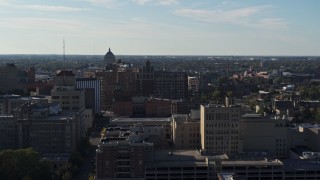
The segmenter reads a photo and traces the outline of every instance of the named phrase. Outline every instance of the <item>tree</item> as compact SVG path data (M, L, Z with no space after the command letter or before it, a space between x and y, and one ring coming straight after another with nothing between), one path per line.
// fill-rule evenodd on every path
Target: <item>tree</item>
M221 95L220 91L216 90L212 93L211 98L211 100L213 100L217 101L221 99Z
M0 152L0 175L1 179L7 180L16 179L22 179L26 180L31 179L39 180L44 179L54 179L54 174L51 162L41 160L39 154L31 148L26 149L12 150L5 150Z
M62 180L72 180L72 175L68 172L66 173L62 176Z
M76 152L72 152L74 153L71 153L69 160L70 163L75 166L79 166L78 167L82 165L84 161L84 159L81 154L82 153Z

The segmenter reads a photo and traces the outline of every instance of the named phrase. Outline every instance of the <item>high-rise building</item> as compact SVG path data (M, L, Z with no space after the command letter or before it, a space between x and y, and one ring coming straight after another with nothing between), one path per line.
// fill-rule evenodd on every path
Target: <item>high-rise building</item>
M156 72L155 75L155 87L154 96L158 98L173 99L173 100L186 99L188 98L188 78L187 73L183 72Z
M95 113L100 113L101 109L101 83L99 79L95 78L76 78L76 85L77 89L85 89L85 100L86 108L90 108L94 110Z
M240 151L241 148L239 140L240 131L241 106L225 106L210 104L208 105L201 105L200 114L200 122L201 144L201 148L205 153L212 154L226 154L229 156L237 155Z
M81 121L77 122L77 127L79 131L76 136L84 136L85 130L84 114L85 106L85 90L77 89L76 86L76 78L73 72L71 71L65 70L61 70L63 71L58 72L55 78L55 84L52 90L51 91L51 101L55 103L58 103L64 112L74 112L78 114Z
M110 110L112 107L114 101L114 97L113 94L116 88L117 82L117 74L115 70L101 70L97 72L95 72L95 77L96 77L100 80L101 84L101 108L104 110Z
M104 59L106 63L106 67L103 69L97 70L94 72L86 72L86 77L96 77L101 83L101 110L111 110L115 102L120 101L126 101L131 100L131 97L137 94L136 82L137 74L139 71L139 69L134 67L130 64L125 63L120 60L116 61L115 56L109 48L109 52L105 55Z
M145 64L146 65L139 69L139 72L137 76L137 86L136 84L137 90L137 95L141 96L145 96L149 97L149 96L153 95L155 86L155 76L154 69L151 65L150 61L148 59Z
M17 91L21 94L25 93L26 89L27 77L27 72L16 67L15 64L8 63L4 66L0 66L0 93L12 93L13 90Z

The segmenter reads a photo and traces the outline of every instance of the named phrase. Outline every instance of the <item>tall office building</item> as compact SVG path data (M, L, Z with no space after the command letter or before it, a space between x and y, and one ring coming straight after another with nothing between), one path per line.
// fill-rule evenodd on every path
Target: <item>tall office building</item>
M129 101L133 95L136 95L136 82L137 74L140 70L138 68L132 67L132 65L127 63L121 62L121 60L116 61L113 53L112 53L109 48L109 52L105 55L104 60L105 58L106 65L105 69L99 70L93 73L86 73L87 75L96 77L100 80L101 84L101 108L104 110L111 110L115 102L122 101Z
M137 76L137 83L136 88L137 86L137 92L139 96L145 96L149 97L149 96L153 95L155 86L155 76L154 69L151 65L150 61L148 60L147 60L144 66L139 69L139 72Z
M173 99L173 100L186 99L188 98L188 78L187 73L183 72L156 72L155 75L155 89L154 96L158 98Z
M18 68L15 64L8 63L4 66L0 65L0 93L2 93L4 94L14 90L22 90L22 92L23 94L26 90L26 84L28 79L27 72Z
M85 100L86 108L90 108L94 110L95 113L99 113L101 110L101 83L99 79L95 78L76 78L76 85L77 89L85 89Z
M61 70L63 71L58 72L55 78L55 84L52 90L51 91L51 101L59 104L64 112L75 112L79 114L80 120L77 124L77 128L80 129L76 136L83 136L85 132L84 114L85 106L85 91L80 89L76 89L76 79L75 74L71 71L65 70Z
M225 106L209 104L210 105L201 105L200 114L200 121L201 143L201 148L205 153L212 154L221 154L225 153L229 156L237 155L241 149L239 139L239 132L240 128L239 126L241 115L241 106L228 106L230 105Z

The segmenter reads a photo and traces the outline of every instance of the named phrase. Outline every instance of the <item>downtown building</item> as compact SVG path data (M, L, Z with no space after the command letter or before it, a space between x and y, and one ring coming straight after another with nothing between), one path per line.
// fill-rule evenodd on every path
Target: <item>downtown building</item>
M71 71L66 70L62 70L56 74L55 80L55 84L52 90L51 91L51 102L59 104L62 109L63 112L70 113L76 113L79 118L76 122L77 130L79 130L77 133L77 137L81 137L84 136L85 132L85 90L76 88L76 79L75 74Z
M79 89L84 89L85 91L85 103L86 109L88 108L93 109L94 113L100 113L101 109L101 82L99 79L95 78L76 78L76 88Z
M16 119L17 124L16 125L18 148L25 148L32 147L37 151L42 154L59 154L70 153L76 150L77 144L79 142L79 138L77 135L78 130L77 123L80 120L76 113L62 113L59 104L55 103L48 104L34 103L27 103L14 110L13 118Z
M144 141L142 133L138 130L135 131L127 129L120 128L113 132L107 132L106 137L101 139L100 143L96 152L96 179L128 179L133 178L140 179L144 179L145 173L145 168L146 154L153 151L153 144Z
M187 73L183 72L173 72L159 71L155 73L155 85L154 96L158 98L170 99L174 100L187 99L188 97L188 78Z
M206 105L201 105L200 112L200 123L201 145L201 149L204 154L226 154L229 156L234 156L238 154L242 148L239 146L241 145L240 140L240 128L241 110L241 106L230 106L227 102L227 106L210 104Z

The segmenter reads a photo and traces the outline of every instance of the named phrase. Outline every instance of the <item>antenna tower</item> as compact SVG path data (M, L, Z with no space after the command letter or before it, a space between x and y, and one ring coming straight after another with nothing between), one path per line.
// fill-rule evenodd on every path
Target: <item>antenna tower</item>
M63 37L63 68L65 71L65 40Z

